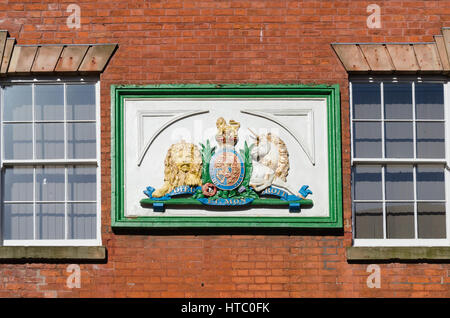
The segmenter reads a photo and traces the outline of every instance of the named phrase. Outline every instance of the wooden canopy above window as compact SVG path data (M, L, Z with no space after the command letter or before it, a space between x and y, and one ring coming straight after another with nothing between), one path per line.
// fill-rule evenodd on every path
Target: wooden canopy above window
M333 43L332 46L343 65L348 72L391 72L419 72L450 73L450 28L442 28L442 35L438 35L434 36L434 42L420 43Z
M7 31L0 31L0 76L8 76L35 73L39 74L58 73L84 73L103 72L108 62L117 48L117 44L79 44L31 45L17 45L15 38L10 38Z

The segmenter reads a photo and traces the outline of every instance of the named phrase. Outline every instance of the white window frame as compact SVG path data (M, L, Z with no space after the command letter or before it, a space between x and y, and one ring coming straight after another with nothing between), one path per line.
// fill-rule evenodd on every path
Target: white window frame
M414 214L415 238L399 239L394 239L386 238L386 212L383 203L383 232L384 238L364 239L355 237L355 215L354 204L358 202L364 202L364 200L354 200L353 195L353 183L351 192L352 198L352 210L353 246L358 247L391 247L414 246L426 247L439 246L450 246L450 143L450 81L448 77L434 76L372 76L364 75L349 77L350 134L351 142L351 165L352 169L359 163L369 163L382 165L382 170L386 169L383 165L391 163L404 163L413 165L414 187L414 202L416 202L416 182L415 178L416 174L416 164L441 164L445 165L444 172L446 218L446 238L432 239L423 239L417 238L418 232L417 211L415 203ZM432 82L443 83L444 89L444 120L445 142L445 159L413 159L407 158L403 159L375 158L355 158L353 144L353 100L352 83L359 82ZM413 110L413 120L414 156L416 158L416 141L415 118L415 113ZM384 112L383 87L381 87L381 119L384 123ZM382 187L383 199L378 201L384 203L385 188L384 177L384 171L382 171ZM382 154L384 154L384 127L381 132L382 146ZM413 108L415 111L415 94L413 94ZM367 202L374 202L378 200L367 200ZM434 202L440 201L438 200L431 200Z
M96 239L68 239L46 240L33 238L33 240L4 240L2 230L3 230L3 194L0 203L0 246L102 246L101 231L101 124L100 101L100 81L98 76L94 76L78 77L74 76L54 77L50 76L46 77L45 76L34 78L29 77L8 79L0 81L0 85L29 84L62 84L60 85L87 83L95 85L96 113L95 121L96 125L96 159L52 159L48 160L44 159L20 160L4 160L3 133L3 119L0 118L0 148L1 146L0 166L2 173L1 181L3 185L3 173L6 166L20 165L27 166L35 166L33 170L35 175L36 166L43 165L53 166L58 165L65 167L65 188L67 185L67 167L73 165L81 165L86 164L96 168ZM63 203L66 205L65 226L65 236L67 239L67 203L71 203L67 199L67 191L65 191L65 199ZM1 97L0 104L0 117L3 114L2 108L4 104L4 93L3 88L0 88ZM66 90L64 87L64 128L67 126L66 116ZM64 151L65 157L67 157L66 137L67 131L64 129ZM33 140L33 158L35 153L34 136L35 132L32 128ZM34 88L33 90L33 109L34 111ZM35 123L33 110L33 127ZM59 201L51 202L52 203L61 203ZM32 185L35 186L35 181Z

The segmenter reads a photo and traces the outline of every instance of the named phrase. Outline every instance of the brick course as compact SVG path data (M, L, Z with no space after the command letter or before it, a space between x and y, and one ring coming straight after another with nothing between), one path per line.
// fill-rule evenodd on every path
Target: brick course
M5 29L21 44L119 43L119 48L101 77L102 240L108 251L108 261L104 264L81 264L81 288L66 288L67 264L38 263L26 264L0 264L0 297L450 297L450 264L398 263L381 264L381 288L367 288L367 264L348 264L344 249L351 245L350 152L348 88L347 74L329 44L333 42L431 42L442 27L450 27L450 1L375 1L205 0L95 0L73 1L81 7L81 29L69 29L65 22L70 14L66 9L72 1L4 0L0 3L0 29ZM342 234L277 234L218 234L208 235L114 234L111 229L110 84L159 84L163 83L268 83L339 84L341 91L343 197L344 225ZM367 5L375 3L381 7L381 29L367 29Z

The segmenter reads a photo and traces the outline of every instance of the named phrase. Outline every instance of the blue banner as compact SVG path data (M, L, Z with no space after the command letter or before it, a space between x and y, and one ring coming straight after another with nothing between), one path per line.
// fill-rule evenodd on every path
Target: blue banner
M271 187L265 189L261 194L262 195L271 195L276 196L284 200L288 200L288 198L289 194L285 191L271 186Z
M181 186L179 186L177 187L167 194L169 196L173 196L185 194L193 194L201 187L193 187L185 185Z
M149 198L154 199L160 201L165 201L170 200L173 196L185 194L194 194L201 187L193 187L185 185L181 186L179 186L174 189L170 192L166 194L162 197L153 197L153 193L156 189L150 186L148 186L144 192Z
M270 186L271 187L265 189L261 194L262 195L271 195L276 196L283 200L290 201L296 201L304 199L310 194L312 194L312 191L310 190L308 185L303 185L299 191L297 192L301 195L299 196L290 194L287 192L278 188L277 188Z
M239 199L235 198L220 198L216 199L202 198L198 198L197 200L206 205L223 206L239 206L248 204L252 202L254 198L243 198Z

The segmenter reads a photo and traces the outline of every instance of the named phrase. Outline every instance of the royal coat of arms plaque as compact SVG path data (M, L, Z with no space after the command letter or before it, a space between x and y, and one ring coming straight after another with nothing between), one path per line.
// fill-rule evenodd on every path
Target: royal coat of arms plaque
M339 86L275 85L231 85L197 85L117 86L112 91L113 115L112 161L113 206L112 222L114 227L328 227L342 227L342 215Z

